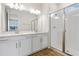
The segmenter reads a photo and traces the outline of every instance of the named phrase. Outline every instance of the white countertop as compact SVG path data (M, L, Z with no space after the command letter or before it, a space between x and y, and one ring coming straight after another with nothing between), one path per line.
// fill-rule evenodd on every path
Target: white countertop
M12 32L6 32L4 33L0 33L0 37L11 36L23 35L28 35L37 34L41 34L46 32L18 32L20 33Z

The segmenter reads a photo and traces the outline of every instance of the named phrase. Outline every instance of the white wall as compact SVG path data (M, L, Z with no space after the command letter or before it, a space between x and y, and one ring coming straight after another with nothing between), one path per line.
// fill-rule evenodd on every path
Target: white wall
M49 23L48 16L48 15L43 14L39 16L38 23L38 31L41 32L48 32L49 27L48 29L49 26L49 24L48 21Z
M42 13L39 17L38 22L39 20L39 25L38 25L40 33L41 32L48 32L49 30L49 23L48 10L48 6L49 5L46 4L42 5L42 12L40 13Z
M1 31L1 3L0 5L0 33Z
M0 32L4 32L5 30L5 6L4 5L0 3Z

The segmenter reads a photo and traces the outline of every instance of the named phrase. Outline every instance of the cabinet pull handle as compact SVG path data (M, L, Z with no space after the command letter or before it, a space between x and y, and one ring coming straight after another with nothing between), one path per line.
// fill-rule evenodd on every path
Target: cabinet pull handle
M19 42L19 46L21 49L21 42Z
M42 38L40 38L40 42L42 42Z
M21 47L21 41L20 43L20 49Z
M16 49L17 47L17 42L16 44Z

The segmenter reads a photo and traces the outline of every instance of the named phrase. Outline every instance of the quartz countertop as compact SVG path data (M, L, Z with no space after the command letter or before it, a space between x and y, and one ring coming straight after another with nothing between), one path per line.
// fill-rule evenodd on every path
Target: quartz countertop
M4 33L0 33L0 37L11 36L23 35L29 35L38 34L42 34L47 32L17 32L19 33L13 32L6 32Z

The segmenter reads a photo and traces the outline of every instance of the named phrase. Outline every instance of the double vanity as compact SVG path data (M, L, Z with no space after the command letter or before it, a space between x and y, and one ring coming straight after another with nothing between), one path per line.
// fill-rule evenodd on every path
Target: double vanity
M48 34L46 33L42 33L38 32L40 33L33 32L29 32L27 33L18 33L12 34L14 33L10 34L12 33L6 34L0 34L0 56L25 56L30 55L36 52L48 47Z
M0 56L24 56L31 55L31 54L41 50L48 47L48 27L45 26L47 26L45 22L47 20L41 19L44 18L39 15L33 14L27 11L15 9L16 8L11 8L4 3L2 4L0 4L0 16L1 14L0 19Z

